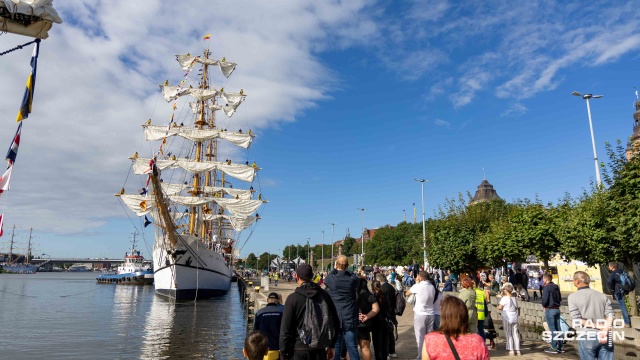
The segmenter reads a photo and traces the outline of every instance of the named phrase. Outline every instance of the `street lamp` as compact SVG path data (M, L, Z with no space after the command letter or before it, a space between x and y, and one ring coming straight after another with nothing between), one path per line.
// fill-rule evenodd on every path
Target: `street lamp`
M331 260L330 264L332 270L333 269L334 247L334 228L335 224L333 223L331 223L332 227L332 236L331 253Z
M586 100L586 104L587 106L589 123L590 127L592 144L594 156L594 160L596 173L596 182L598 187L602 186L601 185L601 180L600 169L596 152L596 148L593 129L592 122L590 107L590 102L588 101L592 98L596 99L604 97L602 95L598 95L586 94L583 95L575 91L571 94L575 96L581 97Z
M367 209L363 208L357 208L357 210L360 210L362 214L362 224L361 243L361 266L365 267L364 266L364 222L364 211Z
M413 180L417 181L421 183L422 193L422 211L423 233L423 253L424 269L426 272L427 268L427 263L426 244L426 238L425 221L425 217L424 196L424 183L430 180L420 179L415 179Z
M325 231L323 229L322 231L322 240L321 253L322 261L321 259L322 267L322 271L324 271L324 239L324 235Z

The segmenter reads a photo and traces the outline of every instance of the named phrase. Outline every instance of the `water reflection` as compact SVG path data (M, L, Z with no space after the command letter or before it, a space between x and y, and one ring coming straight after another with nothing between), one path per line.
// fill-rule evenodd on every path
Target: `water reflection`
M224 296L204 301L192 302L177 302L161 296L155 296L147 314L140 359L150 359L188 358L195 359L242 359L242 347L245 335L245 321L242 316L242 309L237 298L237 288L233 286L231 292Z

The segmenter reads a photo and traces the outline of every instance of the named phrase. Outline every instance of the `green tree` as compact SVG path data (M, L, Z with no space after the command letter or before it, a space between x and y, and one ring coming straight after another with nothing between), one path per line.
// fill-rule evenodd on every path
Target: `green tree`
M366 261L369 263L376 263L386 265L409 264L413 258L421 257L420 253L422 246L422 231L421 224L412 224L405 222L401 222L394 228L382 228L377 230L373 238L365 244Z
M254 253L251 253L247 256L246 261L247 267L249 267L257 269L257 258Z
M349 236L347 238L346 236L342 244L343 254L349 257L353 255L353 248L356 244L356 239ZM358 254L361 251L357 251Z

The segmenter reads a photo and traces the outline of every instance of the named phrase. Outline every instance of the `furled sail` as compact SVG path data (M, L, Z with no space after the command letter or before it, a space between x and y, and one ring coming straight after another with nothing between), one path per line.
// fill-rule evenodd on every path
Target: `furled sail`
M222 93L215 89L203 89L191 88L189 87L185 88L178 86L171 86L166 83L160 85L164 99L168 102L170 102L182 96L189 95L200 101L208 100Z
M256 217L252 216L244 218L236 217L231 216L222 214L206 214L202 216L202 220L207 221L211 221L220 219L229 221L234 230L238 231L242 231L248 227L256 221ZM176 221L189 216L189 213L183 213L174 213L170 216ZM153 212L151 213L154 218L157 216Z
M251 199L252 191L250 190L237 189L226 187L203 186L198 188L203 191L207 194L219 193L221 191L235 198L236 196L240 199L247 200ZM161 185L165 193L169 195L176 195L185 190L193 190L193 185L177 184L172 184L162 183Z
M250 218L263 202L262 200L251 200L220 198L207 198L187 196L180 196L174 195L169 197L170 201L176 204L189 207L199 207L206 204L216 203L231 214L230 219L238 223L243 223ZM120 197L123 201L136 215L141 216L148 214L157 207L154 199L144 195L128 194L121 194Z
M42 39L48 38L48 32L51 28L53 23L62 23L62 19L52 5L53 0L0 0L0 28L3 33L6 32Z
M252 182L259 168L241 164L229 164L221 162L209 161L203 161L199 162L191 159L158 159L155 163L158 169L162 170L167 168L174 169L179 167L192 173L201 173L209 171L219 170L230 176L243 181ZM150 158L133 158L133 167L135 174L141 175L147 173L149 169Z
M232 117L236 110L239 106L245 99L246 95L239 93L230 93L222 92L220 95L228 102L225 104L218 104L206 103L206 107L213 111L217 111L221 110L225 113L227 117ZM193 113L198 114L201 109L201 103L197 102L190 102L189 104L191 108ZM230 99L231 101L226 100Z
M197 127L189 126L178 126L172 127L167 133L167 126L143 125L144 129L144 136L147 141L157 141L162 140L166 137L175 136L179 136L193 141L200 142L212 139L219 138L226 140L236 145L246 149L249 148L254 136L248 134L236 132L221 131L216 129L198 129Z
M220 60L202 58L200 57L196 57L186 54L188 55L176 55L176 58L180 65L182 69L186 71L196 62L212 66L218 66L223 75L228 78L236 67L236 64L231 62L226 61L224 58Z

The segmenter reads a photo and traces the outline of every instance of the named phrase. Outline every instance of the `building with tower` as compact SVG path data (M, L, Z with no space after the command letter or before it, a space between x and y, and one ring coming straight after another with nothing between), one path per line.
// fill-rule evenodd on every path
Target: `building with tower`
M636 96L637 98L635 104L635 111L633 115L634 120L633 133L629 139L628 145L626 149L626 155L628 160L630 160L634 154L640 151L640 101L638 98L638 93L636 90Z
M486 178L484 178L481 183L478 187L476 192L469 204L470 205L482 202L488 202L492 200L497 199L502 200L498 195L496 190L494 189L493 185L490 184Z

